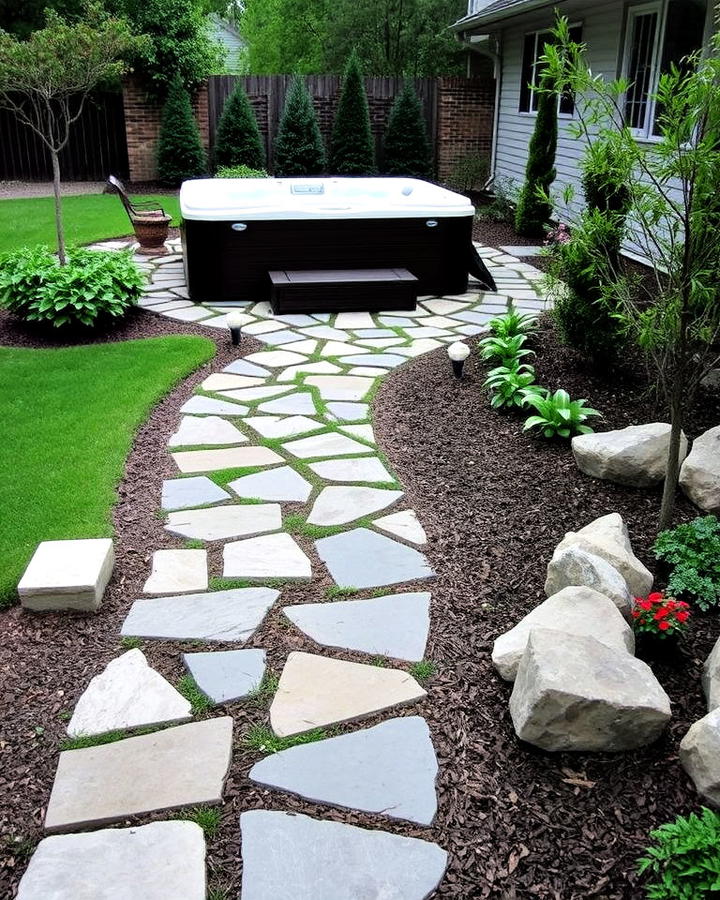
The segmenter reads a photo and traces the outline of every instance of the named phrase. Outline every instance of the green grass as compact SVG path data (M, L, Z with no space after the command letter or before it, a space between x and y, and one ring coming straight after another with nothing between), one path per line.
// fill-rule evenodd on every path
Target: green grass
M214 837L218 830L221 820L221 811L217 808L206 806L200 806L182 810L172 816L173 819L180 820L188 820L193 822L201 827L206 837L210 838Z
M193 715L197 715L204 712L214 704L200 689L192 676L188 674L181 677L177 685L177 689L182 696L191 703L191 707Z
M422 684L426 683L436 672L436 665L432 662L427 660L423 660L410 665L410 672L416 680Z
M132 233L132 227L118 197L114 195L88 194L64 197L62 203L67 245L85 244ZM54 223L54 202L52 197L29 198L0 200L0 253L17 249L24 246L34 246L39 244L56 245L56 237ZM164 195L152 198L173 217L173 224L177 226L179 219L179 204L177 195ZM150 197L136 198L132 199L151 199Z
M117 498L116 490L135 432L154 406L173 386L214 355L215 345L206 338L189 335L44 350L0 348L0 415L5 435L0 467L0 607L15 601L17 583L37 544L43 540L112 537L111 510Z
M277 690L279 683L279 678L274 672L266 671L260 684L248 696L248 701L249 705L261 708L269 707Z
M255 725L250 727L243 740L244 746L252 750L268 753L276 753L297 745L310 743L328 738L332 735L323 729L317 728L303 734L282 738L275 735L268 727L261 725Z
M120 643L121 648L125 650L140 649L142 648L142 641L140 638L132 636L126 636L121 638Z

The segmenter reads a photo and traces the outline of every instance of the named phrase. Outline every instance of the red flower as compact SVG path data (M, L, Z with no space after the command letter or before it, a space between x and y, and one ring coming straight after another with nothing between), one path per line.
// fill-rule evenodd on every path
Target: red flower
M670 611L674 611L675 610L677 605L675 600L671 599L667 601L666 605L666 609Z
M663 620L659 622L658 627L661 631L664 631L670 628L670 624L667 620Z
M640 614L641 613L637 610L633 610L632 615L633 618L638 618Z
M641 609L645 610L649 610L651 608L652 604L649 600L639 600L638 605Z
M655 592L650 594L649 594L647 599L651 602L656 603L662 601L664 597L663 593L659 592Z
M669 614L669 610L665 607L660 607L655 613L653 619L658 620L665 618Z
M687 620L690 614L686 611L676 612L676 618L678 622L683 623Z

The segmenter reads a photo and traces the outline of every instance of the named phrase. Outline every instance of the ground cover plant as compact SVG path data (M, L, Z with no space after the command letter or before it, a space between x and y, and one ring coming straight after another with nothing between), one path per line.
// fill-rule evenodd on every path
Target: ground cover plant
M111 536L111 511L116 498L116 489L134 433L156 401L181 379L211 357L215 346L203 337L175 336L146 340L45 350L0 348L0 406L4 428L4 450L0 463L0 503L4 512L0 522L0 604L12 603L20 574L40 540Z
M695 519L659 534L653 548L656 557L669 567L668 593L690 599L701 609L706 610L720 605L720 523L715 515Z

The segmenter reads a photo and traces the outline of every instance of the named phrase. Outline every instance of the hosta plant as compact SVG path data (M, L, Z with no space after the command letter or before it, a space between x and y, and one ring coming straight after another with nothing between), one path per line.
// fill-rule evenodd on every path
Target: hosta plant
M492 319L488 324L495 336L503 338L510 338L521 334L528 335L532 334L536 329L537 321L536 317L531 314L525 314L521 313L513 307L510 307L507 312L502 315Z
M498 409L504 407L522 407L527 393L545 391L535 384L535 371L533 366L515 360L509 365L505 365L494 368L488 374L483 386L491 392L491 407Z
M479 345L481 358L487 360L497 359L504 365L510 366L513 360L518 360L529 355L534 355L534 351L524 347L527 337L524 333L511 336L492 335L480 340Z
M634 607L632 612L633 626L636 633L651 634L660 638L677 637L687 630L690 615L689 604L670 596L666 597L663 592L655 592L650 594L646 598L638 597L634 598Z
M568 438L576 434L592 433L593 429L584 423L591 417L602 416L599 412L585 405L586 400L572 400L565 390L560 389L552 393L543 394L529 393L525 399L525 405L533 407L536 411L536 415L532 415L526 420L523 430L536 430L544 437L550 439L557 437Z
M683 524L659 534L653 548L656 557L671 566L667 589L673 595L688 597L703 611L720 604L720 523L716 516L710 515Z

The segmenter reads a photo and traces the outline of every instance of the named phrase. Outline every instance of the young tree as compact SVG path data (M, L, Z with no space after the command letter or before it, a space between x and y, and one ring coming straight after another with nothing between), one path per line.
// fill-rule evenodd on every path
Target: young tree
M213 155L215 168L244 165L257 170L265 166L265 153L256 118L242 84L239 82L225 103L218 125Z
M325 152L312 100L303 79L296 74L289 89L274 146L274 171L276 175L285 176L320 175L325 169Z
M176 187L184 180L201 176L207 172L207 161L188 93L178 75L171 82L162 115L157 151L157 163L159 179L166 185Z
M394 102L388 120L384 143L383 171L389 175L403 175L429 179L432 173L432 161L430 145L421 103L411 83L406 81L403 89Z
M96 6L87 6L83 20L71 23L48 10L45 27L33 33L27 41L20 41L5 32L0 32L0 106L13 111L18 119L37 134L49 152L52 164L58 255L62 265L66 260L60 189L61 177L59 155L68 142L72 125L81 115L91 91L101 80L118 76L126 69L122 57L143 44L133 37L125 21L108 17Z
M515 227L518 234L529 237L544 237L553 209L548 197L549 190L556 177L555 161L558 135L557 114L557 95L552 81L547 75L543 75L538 90L538 106L534 130L529 144L525 183L521 191L516 210Z
M329 160L329 169L332 174L345 175L371 175L376 172L374 139L372 135L368 104L358 54L353 50L346 67L340 96L334 122L330 145Z

